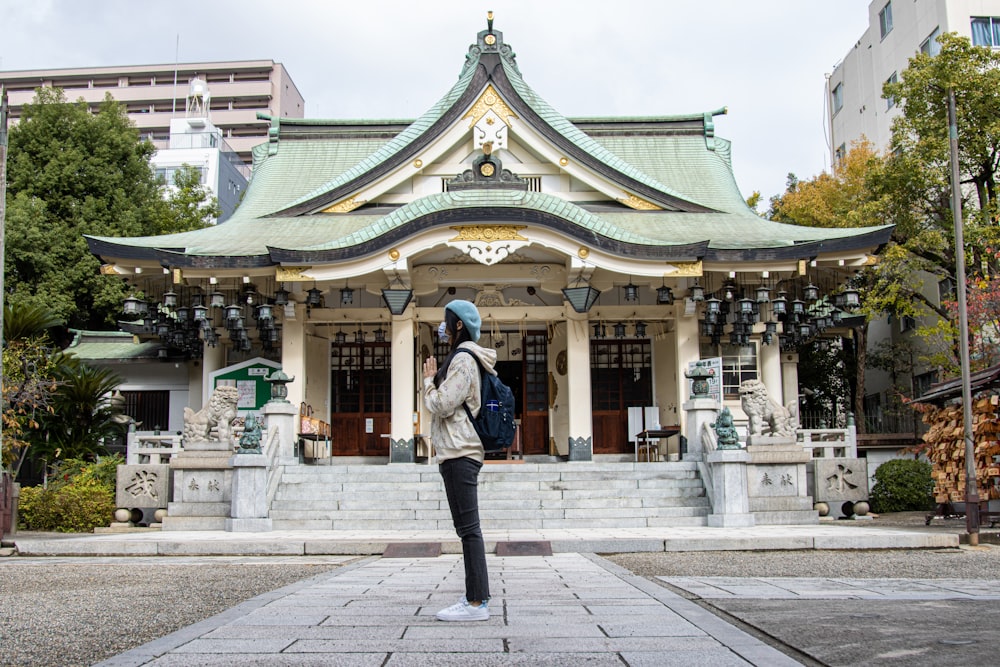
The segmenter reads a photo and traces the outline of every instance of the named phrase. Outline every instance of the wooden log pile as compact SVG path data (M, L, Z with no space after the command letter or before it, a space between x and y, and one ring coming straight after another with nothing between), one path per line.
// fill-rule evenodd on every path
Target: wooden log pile
M966 481L964 427L963 409L961 405L951 405L928 409L923 416L923 420L930 428L923 437L925 454L933 465L932 476L935 482L934 496L937 503L964 502ZM972 408L974 452L976 463L978 493L981 500L1000 498L1000 487L995 484L1000 475L1000 466L994 458L1000 454L1000 398L996 395L973 400Z

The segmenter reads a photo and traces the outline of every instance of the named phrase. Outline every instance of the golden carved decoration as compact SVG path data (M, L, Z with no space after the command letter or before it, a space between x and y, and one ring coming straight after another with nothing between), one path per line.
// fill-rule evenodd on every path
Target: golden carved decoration
M495 170L494 166L489 163L485 163L481 165L480 170L481 174L486 177L490 177L494 174Z
M701 260L691 262L673 263L669 266L675 267L675 271L667 273L672 277L699 277L703 275L703 264Z
M494 45L496 42L496 38L493 34L489 34L485 36L484 41L487 45Z
M347 198L349 199L342 200L322 210L323 213L345 213L356 209L365 204L367 200L359 200L354 197Z
M472 225L468 226L456 226L451 228L458 232L457 236L449 240L450 242L463 241L483 241L487 242L504 241L528 241L529 239L519 234L519 230L525 229L527 226L509 225Z
M415 159L413 162L413 167L419 169L423 166L423 163L421 159Z
M469 128L473 127L491 110L495 112L505 123L510 124L510 118L518 118L500 97L490 83L486 88L480 97L472 106L469 111L464 117L470 119Z
M181 284L183 281L182 269L173 269L172 275L172 279L174 284Z
M100 268L100 275L118 275L115 265L111 264L103 264Z
M662 208L656 205L642 199L631 194L628 194L627 198L619 198L618 201L627 206L636 210L662 210Z
M559 160L559 164L564 167L568 165L569 164L569 160L565 157L561 157Z
M295 282L308 281L313 280L304 273L313 267L308 266L280 266L276 268L275 280L278 282Z
M578 250L578 255L581 259L585 259L589 256L590 252L589 248L584 247L580 247Z
M866 255L864 266L873 266L879 264L879 257L874 255Z
M395 248L391 248L388 253L388 257L393 261L397 261L401 255L399 250Z

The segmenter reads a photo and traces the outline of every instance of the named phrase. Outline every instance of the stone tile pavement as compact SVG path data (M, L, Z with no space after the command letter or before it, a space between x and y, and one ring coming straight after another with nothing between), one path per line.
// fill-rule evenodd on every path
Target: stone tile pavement
M656 577L660 580L702 599L742 599L747 598L773 600L943 600L1000 600L1000 579L987 580L977 579L864 579L838 578L779 578L689 577Z
M633 667L683 665L794 665L798 662L685 598L598 557L586 554L558 553L552 556L488 557L492 594L490 621L474 623L441 623L434 618L435 611L454 602L463 592L464 575L460 556L447 554L434 558L370 558L254 598L221 614L103 662L102 666L169 665L348 665L352 666L457 665L629 665Z

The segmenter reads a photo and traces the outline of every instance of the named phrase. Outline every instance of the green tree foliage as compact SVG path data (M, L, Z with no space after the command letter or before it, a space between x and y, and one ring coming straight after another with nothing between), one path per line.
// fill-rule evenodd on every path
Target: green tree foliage
M3 453L2 468L12 470L15 480L27 453L32 433L40 427L40 421L53 412L52 397L58 385L51 356L52 346L48 331L61 325L61 320L45 307L7 303L4 308L3 332L4 336L3 356Z
M83 235L133 236L147 235L169 226L170 215L148 162L155 149L149 141L140 141L122 106L108 96L95 114L83 102L69 103L60 89L39 88L33 103L24 105L21 120L9 132L5 283L10 302L45 305L76 328L101 329L114 322L124 295L123 280L100 274L100 261L90 253Z
M934 506L933 495L934 482L931 476L932 466L926 462L910 459L898 459L888 461L880 465L874 475L875 483L871 490L870 497L872 510L879 513L889 512L930 510Z
M187 231L207 227L223 213L217 199L201 182L201 171L196 167L186 164L175 172L172 187L168 191L166 215L157 233L171 233Z
M72 355L59 353L54 358L53 375L58 385L51 397L51 411L40 418L39 428L34 431L30 439L38 454L50 462L68 459L96 460L99 455L105 453L102 440L121 434L122 425L115 419L117 415L110 399L112 392L121 384L121 379L109 370L89 366Z

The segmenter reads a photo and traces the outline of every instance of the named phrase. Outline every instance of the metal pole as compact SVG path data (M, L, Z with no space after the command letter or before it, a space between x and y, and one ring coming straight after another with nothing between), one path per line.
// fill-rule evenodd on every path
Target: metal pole
M966 493L965 497L968 540L970 547L979 544L979 503L973 435L968 319L966 300L965 252L958 154L958 138L954 89L949 88L948 97L949 138L953 219L955 240L956 269L960 338L959 343L961 363L965 456Z

